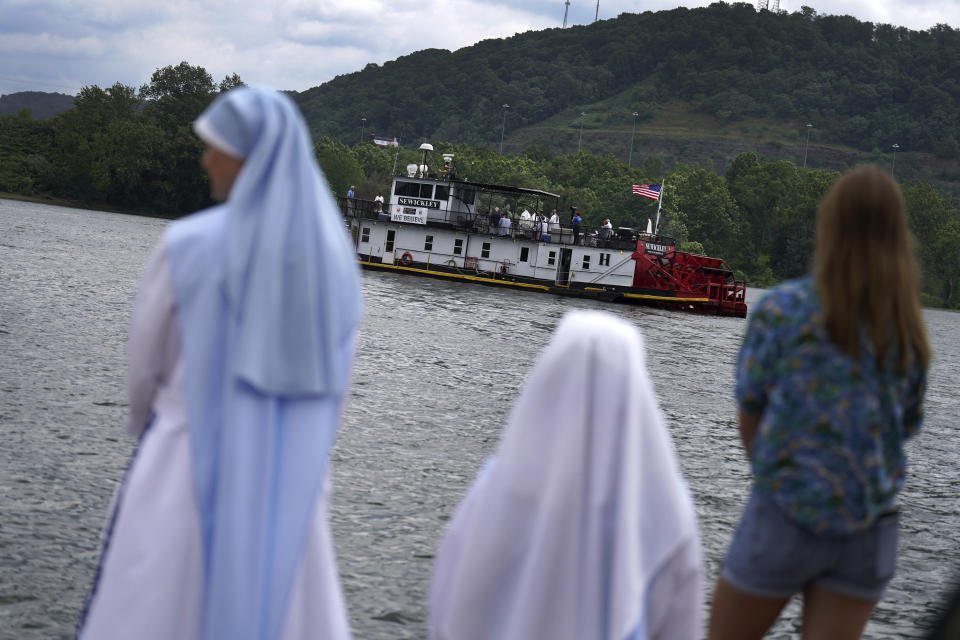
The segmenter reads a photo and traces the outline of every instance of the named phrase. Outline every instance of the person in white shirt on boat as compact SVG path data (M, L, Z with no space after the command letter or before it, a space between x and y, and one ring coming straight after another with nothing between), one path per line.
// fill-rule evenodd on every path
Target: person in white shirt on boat
M534 216L525 208L520 215L518 225L520 230L524 232L526 236L529 236L529 232L533 230L534 226Z
M548 224L545 217L542 213L538 213L535 230L537 240L542 241L549 237L548 232Z
M532 370L511 413L494 457L482 469L457 509L437 550L430 592L429 640L616 640L663 639L694 640L702 635L702 560L694 506L686 486L647 371L643 338L632 324L601 312L573 312L564 317Z
M194 122L194 131L208 145L203 157L214 197L224 203L170 224L149 260L132 312L128 350L129 433L141 442L117 496L95 584L78 631L79 640L262 639L304 640L315 638L346 640L350 635L326 514L330 495L328 454L336 433L349 380L355 336L362 312L358 267L339 211L317 163L305 122L293 102L280 92L242 87L222 95Z
M510 216L505 212L501 214L499 221L499 235L504 236L510 235L512 223Z
M553 209L550 217L548 223L549 224L548 228L551 235L560 231L560 219L557 213L556 209Z
M608 241L612 238L613 232L613 227L610 219L605 219L604 223L601 228L598 236L600 241Z

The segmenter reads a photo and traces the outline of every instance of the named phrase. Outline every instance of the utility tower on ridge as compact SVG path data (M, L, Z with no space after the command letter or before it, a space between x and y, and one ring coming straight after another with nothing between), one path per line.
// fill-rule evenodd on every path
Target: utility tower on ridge
M598 18L599 8L599 0L597 0L594 23L595 22L596 22Z
M769 9L769 0L758 0L757 3L757 10L758 12L762 10Z
M779 8L780 0L773 0L772 5L770 10L775 14L779 13Z
M565 3L565 8L562 28L566 28L567 24L567 19L570 2L570 0L566 0Z

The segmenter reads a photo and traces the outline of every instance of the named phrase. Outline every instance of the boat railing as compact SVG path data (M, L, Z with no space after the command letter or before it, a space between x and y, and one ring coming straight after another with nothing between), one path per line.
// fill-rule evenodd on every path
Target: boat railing
M346 218L369 219L375 220L388 211L387 206L382 203L356 198L349 198L341 196L337 196L336 200L342 214Z
M544 233L536 221L512 220L509 229L491 225L490 214L458 211L441 210L431 212L426 226L445 228L475 234L485 234L497 237L505 236L517 240L539 241L559 245L574 245L574 234L571 227L563 227ZM347 219L390 220L389 205L367 200L337 196L337 202L342 213ZM601 239L598 231L581 233L579 245L620 250L634 250L636 246L636 239L615 235L605 239Z

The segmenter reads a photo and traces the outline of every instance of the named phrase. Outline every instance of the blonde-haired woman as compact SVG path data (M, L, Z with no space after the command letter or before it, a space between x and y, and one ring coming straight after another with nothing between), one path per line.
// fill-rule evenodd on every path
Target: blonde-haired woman
M793 594L803 593L803 638L858 638L895 570L898 520L896 500L905 478L904 442L919 430L930 353L919 304L917 271L911 250L902 194L890 175L868 167L850 172L836 183L819 206L813 274L775 287L757 306L750 320L738 360L737 387L740 435L751 464L755 484L728 551L714 595L709 630L710 639L759 638L769 629Z

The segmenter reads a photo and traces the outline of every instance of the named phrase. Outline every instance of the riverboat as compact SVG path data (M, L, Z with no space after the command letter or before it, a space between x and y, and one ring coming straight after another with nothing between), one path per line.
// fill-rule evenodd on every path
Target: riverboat
M560 196L542 190L474 182L455 176L452 154L443 154L443 168L431 173L426 163L426 155L433 147L424 143L422 163L407 165L405 174L394 177L388 198L384 202L340 197L337 201L346 220L361 267L615 302L646 305L706 314L746 317L745 283L735 280L732 272L721 259L679 251L673 239L658 233L622 227L581 234L575 243L574 230L568 225L550 225L546 223ZM497 212L511 222L497 221Z

